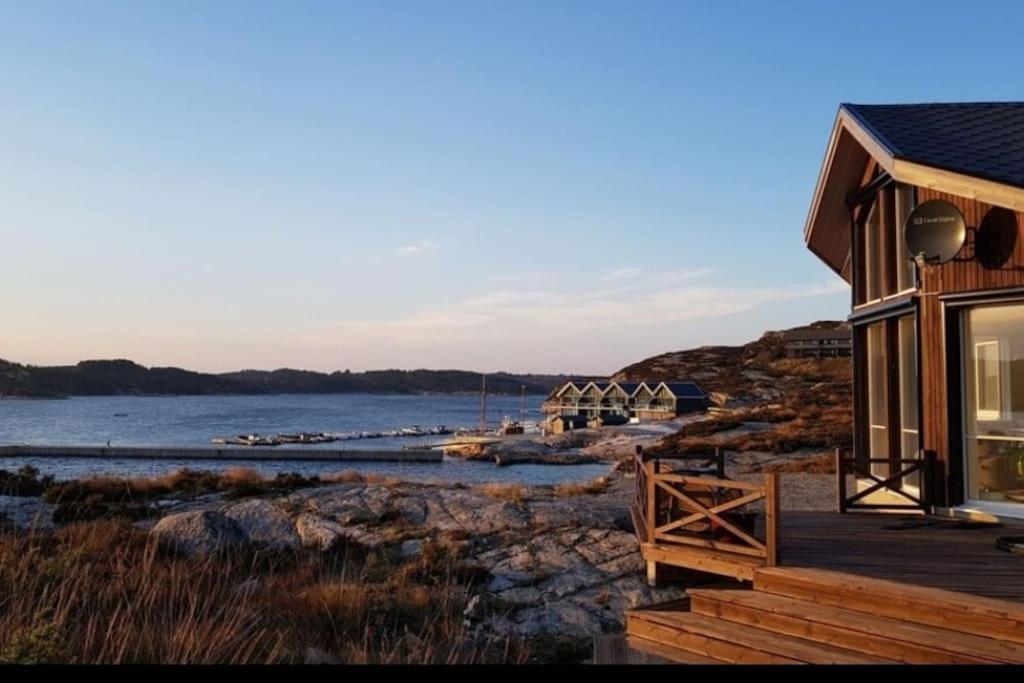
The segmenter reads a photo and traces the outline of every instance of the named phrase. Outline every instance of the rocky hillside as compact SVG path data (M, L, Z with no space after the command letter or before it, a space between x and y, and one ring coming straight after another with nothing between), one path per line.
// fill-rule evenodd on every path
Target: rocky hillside
M614 376L615 380L694 379L707 391L717 405L726 408L709 421L689 425L662 443L664 449L702 452L718 444L731 450L788 453L803 449L825 449L852 444L852 368L850 359L785 359L782 339L783 331L772 331L743 346L709 346L663 354L626 367ZM807 327L826 329L841 326L837 321L819 321Z

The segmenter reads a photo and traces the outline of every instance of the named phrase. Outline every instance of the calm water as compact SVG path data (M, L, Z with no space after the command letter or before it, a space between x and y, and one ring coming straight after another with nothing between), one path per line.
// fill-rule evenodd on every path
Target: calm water
M0 400L0 443L67 445L105 445L109 439L112 446L183 446L208 445L212 437L259 433L382 431L413 426L473 427L479 423L479 396L395 396L347 394L321 395L142 397L85 397L51 401ZM477 483L492 481L519 481L532 484L551 484L571 480L588 480L607 472L607 465L552 466L526 465L498 468L491 464L448 459L442 464L414 463L329 463L325 462L120 460L3 458L0 467L13 468L28 463L64 479L92 473L151 475L183 467L210 469L241 466L267 473L294 471L312 474L354 469L385 474L405 479ZM418 439L389 438L336 442L322 446L333 449L387 447L436 441L441 437L426 437ZM488 397L488 422L495 426L504 416L519 417L519 397ZM537 421L543 396L527 396L527 421Z

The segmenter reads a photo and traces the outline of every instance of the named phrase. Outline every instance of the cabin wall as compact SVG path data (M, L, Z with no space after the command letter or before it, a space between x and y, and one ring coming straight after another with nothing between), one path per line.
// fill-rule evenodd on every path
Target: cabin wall
M950 476L949 500L953 503L959 502L962 492L959 485L963 451L962 443L950 443L950 432L959 433L959 425L951 425L951 420L958 420L960 403L958 384L949 380L949 362L956 368L960 359L947 357L947 333L953 337L948 344L958 347L956 311L947 311L939 295L1024 287L1024 215L969 199L917 187L917 203L939 198L952 203L963 213L968 231L964 248L955 259L942 265L926 266L920 276L918 296L921 404L922 418L921 430L922 448L935 451L946 466ZM979 228L984 225L986 230L997 224L1010 225L1016 220L1017 243L999 258L993 258L983 239L979 250ZM950 405L957 407L950 416Z

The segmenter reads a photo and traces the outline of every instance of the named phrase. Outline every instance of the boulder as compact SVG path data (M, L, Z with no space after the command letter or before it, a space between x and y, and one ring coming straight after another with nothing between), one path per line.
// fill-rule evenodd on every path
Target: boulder
M15 527L23 528L49 529L53 527L53 513L56 506L44 502L40 497L24 497L0 495L0 520L6 520Z
M206 554L220 552L245 543L248 537L237 522L221 513L213 511L193 511L171 514L161 519L153 528L151 532L160 542L180 552L188 554Z
M314 514L302 514L295 520L295 527L303 546L318 548L322 550L329 550L343 538L345 529L341 524Z
M264 499L251 499L232 505L224 510L225 515L236 522L245 533L249 541L270 548L297 548L300 544L300 538L290 517L278 506Z

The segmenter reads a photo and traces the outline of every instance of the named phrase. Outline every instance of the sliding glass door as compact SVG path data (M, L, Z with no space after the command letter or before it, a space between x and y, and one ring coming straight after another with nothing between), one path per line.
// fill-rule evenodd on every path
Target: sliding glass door
M966 454L966 496L968 500L1007 510L1012 515L1024 514L1024 303L971 308L963 316L963 348L964 426Z

